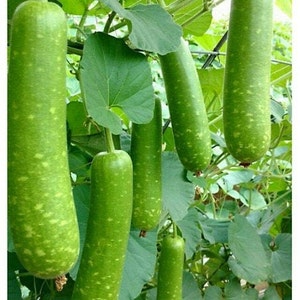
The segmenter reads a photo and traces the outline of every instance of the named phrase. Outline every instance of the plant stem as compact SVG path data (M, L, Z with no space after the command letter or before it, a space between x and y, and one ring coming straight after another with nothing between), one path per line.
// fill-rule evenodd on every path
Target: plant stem
M211 4L211 8L213 8L219 5L225 1L226 0L221 0L214 2Z
M202 286L203 288L205 284L210 282L215 275L216 275L217 271L219 271L225 264L226 266L227 261L225 261L221 263L218 267L218 268L215 269L207 279L205 283L204 282Z
M164 8L166 8L166 4L165 4L164 0L158 0L158 4L162 6Z
M109 28L109 33L113 32L125 26L128 26L128 21L126 20L123 21Z
M115 149L114 145L111 131L107 128L105 128L105 136L106 142L107 152L110 152L108 153L115 151Z
M33 275L29 272L26 272L22 273L18 273L17 276L20 277L24 277L31 276Z
M222 114L220 115L209 122L209 126L210 126L219 121L223 118Z
M105 33L109 33L110 31L110 27L112 23L115 16L116 16L116 12L112 11L109 15L104 28L103 31Z
M217 157L213 163L213 165L214 165L216 166L230 155L228 152L222 152L222 154L221 154Z
M83 52L83 50L76 48L68 46L67 49L67 53L70 54L75 54L81 56L82 56Z
M67 44L67 48L68 54L76 54L82 56L83 54L83 46L84 46L82 42L75 42L71 40L68 40Z
M173 237L176 238L177 236L177 227L174 221L172 219L173 233Z
M214 219L216 219L217 213L216 215L216 210L215 199L212 193L210 191L209 194L209 198L210 196L212 206L213 214Z
M171 119L168 119L163 126L163 132L164 134L167 129L170 123L171 123Z
M76 35L76 41L82 41L82 36L86 37L86 36L83 29L86 19L88 15L88 8L86 8L81 18L79 23L78 28Z

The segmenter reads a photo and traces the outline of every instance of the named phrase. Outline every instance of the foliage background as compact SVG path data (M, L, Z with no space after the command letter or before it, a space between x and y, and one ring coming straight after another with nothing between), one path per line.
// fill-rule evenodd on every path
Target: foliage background
M291 208L286 206L291 200L291 66L280 63L272 65L272 94L273 136L274 148L263 159L247 169L238 166L231 156L227 157L220 116L221 108L224 55L220 55L213 61L213 66L205 70L200 69L207 57L205 53L211 51L222 36L227 25L227 20L212 20L206 15L201 19L202 33L194 36L193 26L188 28L186 33L194 55L207 105L214 144L214 163L206 172L205 176L199 177L184 171L173 150L174 146L170 127L165 131L164 138L166 149L163 159L163 187L173 185L172 189L164 189L164 214L157 230L147 233L147 239L141 240L138 236L138 231L132 230L128 248L127 260L125 270L128 280L123 282L121 299L155 299L155 276L154 269L157 251L156 245L169 230L166 221L170 215L175 222L186 241L186 270L184 274L184 299L221 299L222 295L227 299L256 299L257 294L253 287L261 281L268 282L270 286L262 297L266 299L277 299L281 293L283 299L290 299L291 260ZM79 82L74 75L78 67L79 56L71 52L68 56L69 70L67 77L68 96L69 160L74 186L74 192L83 243L88 213L89 193L89 165L94 154L104 149L103 132L99 132L93 120L87 119L82 105ZM68 284L62 292L56 293L50 282L43 281L29 276L21 278L21 289L25 299L35 299L39 294L45 299L69 299L78 268L78 264L70 271ZM290 62L292 57L290 23L284 24L278 22L275 27L273 59ZM13 251L13 245L9 243L8 276L10 299L19 299L20 295L19 283L15 274L16 270L24 272ZM150 60L154 92L165 104L166 101L160 69L156 59ZM78 1L77 5L72 5L69 17L69 32L71 41L78 33L78 21L80 17L71 14L76 13L81 14L86 1ZM90 33L96 29L103 28L102 20L94 18L93 13L85 19L84 33ZM246 251L250 251L249 256L256 252L256 258L262 262L271 262L267 269L261 268L261 263L253 264L253 259L247 260ZM121 134L120 146L129 152L130 134ZM114 111L124 122L126 130L130 129L130 118L121 111ZM238 227L230 226L230 218L235 216L244 231L237 233ZM9 17L13 9L18 1L9 1L8 13ZM287 10L286 1L275 1L282 10ZM248 282L241 287L238 278L247 278ZM167 106L163 105L165 121L168 117ZM176 19L179 23L183 22L179 11ZM234 256L240 261L233 260L230 251L234 251ZM269 247L276 236L274 249ZM226 43L219 51L226 52ZM195 196L195 187L202 193ZM241 239L236 239L231 239L232 234ZM247 219L239 216L247 214ZM280 131L282 137L277 141ZM139 295L143 286L145 291ZM193 197L200 197L195 202ZM201 297L199 286L203 293ZM259 282L255 281L261 276Z

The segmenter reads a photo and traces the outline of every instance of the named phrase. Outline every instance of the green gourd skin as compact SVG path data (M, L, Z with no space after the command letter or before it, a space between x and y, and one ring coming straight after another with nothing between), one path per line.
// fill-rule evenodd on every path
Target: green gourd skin
M131 147L131 155L133 166L133 205L132 224L134 227L144 231L148 231L156 227L159 221L161 213L162 199L161 163L162 147L162 116L160 100L156 99L153 119L147 124L132 124Z
M14 243L15 250L23 266L36 277L45 278L52 278L67 273L77 260L79 252L79 233L76 212L73 199L67 153L66 120L66 81L67 25L65 15L61 8L56 4L45 1L25 1L17 8L12 19L8 81L8 219Z
M174 52L169 53L163 56L159 56L166 92L171 119L176 149L180 160L184 167L188 170L195 172L201 171L209 165L211 158L211 140L207 116L201 87L196 68L190 51L187 43L182 39L179 48Z
M271 131L270 114L270 97L269 93L270 85L270 73L272 38L272 12L273 0L249 0L245 1L233 0L231 4L231 10L228 37L227 55L226 59L224 85L223 113L224 133L227 147L232 156L243 163L250 163L259 159L265 154L269 147Z
M74 288L72 300L101 300L118 299L130 229L132 210L132 164L130 156L125 152L121 150L115 150L111 152L101 152L94 157L91 168L91 196L90 211L85 242L83 250L82 257Z
M182 286L183 274L184 254L185 244L183 238L179 236L174 237L170 236L166 236L163 240L161 247L161 253L159 259L158 275L157 294L157 300L182 300Z

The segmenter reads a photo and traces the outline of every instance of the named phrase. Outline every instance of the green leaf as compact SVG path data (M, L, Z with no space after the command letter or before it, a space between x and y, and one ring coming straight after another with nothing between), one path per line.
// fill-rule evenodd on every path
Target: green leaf
M292 80L292 67L291 65L281 64L272 64L271 67L271 84L273 85L277 85L282 87L286 87L287 82Z
M206 2L202 0L195 0L191 1L172 1L165 9L170 12L174 17L175 22L183 27L184 33L186 35L191 34L197 36L201 36L207 31L210 26L212 20L212 16L211 11L205 8Z
M149 65L145 56L132 50L125 44L123 40L99 32L89 36L85 43L81 65L81 77L85 101L87 110L90 116L100 125L110 129L113 134L119 134L122 132L121 119L113 110L114 107L122 110L132 122L140 124L149 122L153 118L154 102L154 93L152 85L152 77Z
M202 300L202 295L198 286L193 276L190 272L184 272L183 275L183 283L182 292L183 290L182 300L193 300L197 299L198 300Z
M223 179L230 183L232 185L236 185L242 183L249 182L252 178L254 174L253 171L245 169L239 169L241 170L229 171L228 174L223 177Z
M209 112L213 112L220 111L222 107L223 80L224 76L224 69L216 69L210 68L208 69L199 69L197 70L201 85L208 113Z
M240 282L239 282L236 277L235 279L231 281L226 284L224 289L225 293L225 299L228 300L257 300L258 298L258 293L255 289L251 289L253 290L251 293L245 294L245 292L242 288Z
M197 36L193 38L201 47L201 48L206 50L211 52L221 39L223 35L224 34L218 34L214 33L214 34L205 33L205 34L201 36ZM226 49L226 44L225 42L219 50L220 52L224 52ZM223 56L219 57L224 59L224 57Z
M221 221L213 219L210 219L202 215L200 215L199 220L201 228L203 232L204 238L210 242L210 244L221 243L227 243L228 241L228 227L230 223L229 221Z
M276 236L274 241L270 235L263 237L263 241L266 243L265 247L271 260L271 264L272 270L271 275L271 279L273 283L277 283L286 281L291 280L292 274L292 238L291 234L287 233L281 233Z
M7 7L8 19L11 19L14 12L18 5L19 5L26 0L8 0L7 3Z
M288 145L286 142L286 141L290 141L292 138L292 128L291 124L288 120L284 119L279 123L272 123L271 128L271 145L273 148L281 141L282 141ZM273 151L277 151L276 149Z
M165 11L160 5L153 4L145 5L141 4L125 9L122 6L117 0L103 0L102 2L124 18L131 22L131 31L129 35L129 40L135 48L164 55L168 53L176 50L180 43L180 38L182 35L181 27L174 22L170 14Z
M23 268L23 267L19 261L15 252L7 252L8 258L8 266L7 270L8 274L7 278L8 290L8 299L21 299L21 294L20 285L17 279L17 277L15 271L24 269Z
M150 289L145 293L147 294L140 294L140 296L134 300L157 300L157 288L155 287Z
M221 133L216 134L216 133L211 132L211 136L212 140L216 142L216 144L223 148L226 148L226 143L224 137L219 134ZM216 130L219 131L219 129L217 126ZM214 123L213 128L215 125Z
M182 233L183 237L185 240L185 251L186 257L187 259L191 258L196 251L196 249L200 242L202 238L201 235L202 233L200 229L198 213L195 208L190 208L188 211L187 215L181 220L179 220L176 224L179 228Z
M89 169L89 165L91 161L91 157L86 154L76 147L75 146L71 146L68 154L70 170L71 172L77 174L77 176L80 176L87 177L87 172Z
M178 221L184 218L188 211L188 209L193 200L194 194L194 188L193 184L187 181L185 177L185 172L183 167L179 160L177 154L173 152L163 152L162 159L162 180L163 192L162 190L163 198L163 208L169 213L171 217L174 221Z
M99 151L106 151L106 147L104 131L100 127L101 131L99 133L99 126L96 130L96 127L87 117L83 102L74 101L67 104L67 115L68 129L70 133L71 139L71 143L74 144L84 152L88 153L92 156L96 155Z
M206 11L206 12L200 14L199 11L198 1L194 1L194 7L186 6L185 5L184 9L177 12L174 17L175 21L183 27L184 33L186 35L191 34L196 36L200 36L204 34L209 28L211 24L212 19L212 15L210 11Z
M272 99L270 104L271 113L272 117L275 122L281 122L285 114L285 111L282 105L278 102Z
M93 134L97 133L95 127L87 123L87 117L84 106L83 102L74 101L67 104L67 117L68 127L71 132L72 137L73 136L80 136Z
M292 0L276 0L276 4L278 8L279 7L282 11L283 12L289 17L291 18L292 16Z
M192 274L189 272L184 271L183 273L182 292L182 300L193 300L197 299L198 300L203 300L202 295L198 286ZM139 296L141 297L134 300L156 300L157 298L157 288L151 288L147 293L146 297Z
M15 252L15 249L12 236L9 224L9 223L8 221L7 228L7 250L10 252Z
M258 291L254 288L248 288L245 292L245 297L246 295L245 299L248 300L257 300L259 296L259 295Z
M226 300L256 300L259 298L259 294L257 290L254 288L250 288L245 291L243 290L239 281L238 280L234 280L225 285L225 294Z
M258 210L261 209L266 208L266 204L267 205L263 195L257 190L255 189L251 189L243 188L243 186L240 190L240 194L242 195L241 200L244 204L254 210Z
M204 300L222 300L224 299L222 295L222 291L220 287L216 286L208 286L205 291L205 293Z
M132 31L129 36L130 41L136 48L151 52L155 52L161 55L164 55L177 49L179 45L182 34L181 28L173 22L173 20L167 12L158 5L152 4L154 5L137 5L127 11L127 16L132 24Z
M222 69L198 69L197 71L200 79L201 85L203 92L209 92L207 91L213 92L218 95L219 95L223 92L223 88L224 68L220 68Z
M173 132L171 127L169 127L164 131L163 136L163 142L165 146L165 151L174 151L175 147L174 137Z
M286 191L288 188L288 184L285 178L271 177L269 178L268 187L266 188L266 192L271 193L275 192ZM263 189L262 191L264 191Z
M87 153L93 157L93 156L102 151L106 151L107 150L106 145L104 132L103 131L97 134L81 136L73 136L72 139L72 143L74 144L83 151Z
M287 205L288 202L291 201L290 196L289 194L284 197L279 197L274 201L269 204L267 209L258 211L251 211L247 217L247 219L252 225L253 226L257 228L258 235L259 234L264 234L269 233L270 229L274 224L276 218L289 209Z
M222 182L223 180L226 185L226 190L228 191L233 189L234 185L245 183L249 182L252 178L254 174L251 170L246 169L242 169L238 170L239 169L232 171L228 171L228 173L224 176L222 178Z
M76 280L77 274L79 268L82 252L85 239L88 219L89 214L90 196L90 186L86 184L81 184L83 185L77 185L73 188L73 192L74 200L76 208L78 222L80 234L80 250L79 257L76 263L70 271L70 275L73 280Z
M94 0L59 0L59 1L62 5L62 7L66 13L77 15L83 15L86 10L93 1Z
M236 215L233 222L228 226L228 243L233 255L229 258L228 263L234 274L238 277L244 279L250 283L255 284L268 279L270 268L270 263L263 246L260 238L255 229L250 224L244 216L240 215Z
M152 277L154 273L156 260L156 252L157 254L156 241L157 235L156 231L148 231L145 237L139 237L139 231L135 230L131 230L128 244L125 264L119 300L135 299L140 293L144 284L149 281Z
M267 290L265 291L264 296L262 299L263 300L282 300L282 299L278 294L275 286L269 286Z

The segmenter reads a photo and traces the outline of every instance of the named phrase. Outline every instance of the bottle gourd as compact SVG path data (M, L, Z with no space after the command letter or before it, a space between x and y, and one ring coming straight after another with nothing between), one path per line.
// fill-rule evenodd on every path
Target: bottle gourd
M133 166L133 204L132 225L137 228L143 231L148 231L156 227L158 224L162 208L162 180L161 176L162 160L162 116L160 100L156 99L153 118L148 124L137 124L133 123L132 127L131 146L131 155Z
M228 151L238 160L242 163L247 164L251 163L261 158L269 148L271 132L270 113L270 71L272 43L272 15L273 0L250 0L244 1L236 0L232 0L231 5L226 62L225 68L223 106L223 117L224 133Z
M66 120L66 71L67 25L64 12L58 5L45 1L36 1L28 0L18 6L12 18L9 60L8 83L8 218L16 253L24 267L36 277L45 278L54 278L60 275L67 273L77 260L79 252L79 233L75 207L73 199L67 153Z
M209 165L212 153L211 148L211 140L207 114L202 92L201 85L198 76L195 64L187 43L183 38L177 50L168 54L159 56L164 80L171 120L176 149L181 162L186 169L193 172L198 172L203 170Z
M88 222L87 231L82 257L75 284L73 293L72 300L101 300L118 299L125 260L126 252L130 230L132 207L132 162L130 157L125 151L119 150L115 150L108 152L101 152L94 157L91 168L91 195L90 210Z

